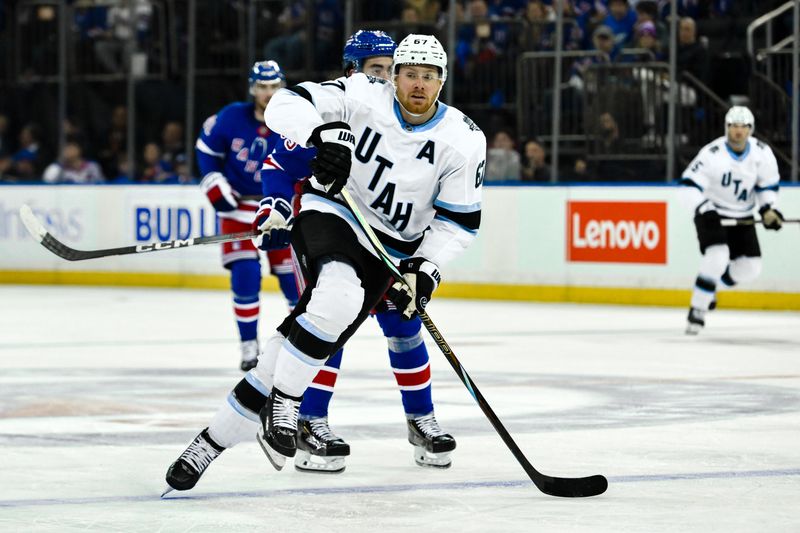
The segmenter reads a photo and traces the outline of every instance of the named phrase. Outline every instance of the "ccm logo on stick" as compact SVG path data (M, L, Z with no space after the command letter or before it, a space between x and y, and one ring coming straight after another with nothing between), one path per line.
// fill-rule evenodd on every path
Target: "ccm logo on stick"
M156 251L159 250L180 248L190 246L194 244L194 238L184 240L177 240L170 242L155 243L136 246L136 253Z
M568 201L567 206L567 262L580 262L637 263L666 264L667 227L666 222L666 202L617 202L595 201Z

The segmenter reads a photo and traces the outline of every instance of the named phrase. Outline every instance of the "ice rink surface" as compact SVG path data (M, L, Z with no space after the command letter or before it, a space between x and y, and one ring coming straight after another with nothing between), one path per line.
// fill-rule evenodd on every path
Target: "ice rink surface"
M433 300L428 312L532 464L544 473L561 476L607 475L609 492L592 499L568 500L544 496L533 486L436 347L425 335L432 361L437 419L459 441L450 470L417 468L406 440L404 416L379 327L370 319L348 345L331 410L331 425L353 448L342 475L301 474L288 467L276 473L254 441L227 451L212 465L195 489L160 499L166 469L207 421L241 376L230 301L226 292L1 286L0 297L0 531L381 531L793 532L800 531L800 313L716 311L709 317L707 330L695 339L683 336L684 309ZM262 299L262 339L284 318L286 308L276 293Z

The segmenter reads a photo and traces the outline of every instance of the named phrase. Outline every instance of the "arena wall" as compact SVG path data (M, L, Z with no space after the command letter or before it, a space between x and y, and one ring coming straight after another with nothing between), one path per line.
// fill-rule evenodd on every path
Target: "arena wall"
M443 269L444 282L437 296L495 299L686 306L700 256L690 214L678 203L675 186L489 186L485 187L481 233L465 255ZM60 186L3 186L0 192L0 282L23 284L58 284L228 288L228 278L221 265L218 244L139 255L118 256L82 262L69 262L54 256L28 236L17 215L20 205L28 203L53 234L68 245L80 249L107 248L215 234L215 214L197 187L171 186ZM720 294L721 307L800 310L800 227L793 223L778 233L757 228L765 264L758 281ZM800 187L784 187L780 194L780 209L788 216L800 215ZM271 277L266 277L265 290L278 290Z

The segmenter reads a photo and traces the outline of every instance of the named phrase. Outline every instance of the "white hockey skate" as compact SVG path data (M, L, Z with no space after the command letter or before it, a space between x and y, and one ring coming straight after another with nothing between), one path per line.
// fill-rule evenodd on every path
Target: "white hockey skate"
M296 451L296 438L299 408L302 398L296 398L284 394L274 388L272 394L268 397L266 405L261 410L259 414L261 422L257 435L257 440L268 459L275 469L280 471L284 466L287 458L295 457Z
M690 308L687 318L687 325L685 330L685 334L690 335L696 335L704 328L706 311L696 308Z
M246 372L253 368L257 365L260 352L258 340L254 339L255 340L243 341L241 344L241 358L240 369Z
M453 464L449 454L456 448L456 440L450 435L445 433L439 426L433 412L429 414L407 420L408 426L408 440L414 447L414 459L417 465L424 467L443 468L448 468Z
M327 416L308 420L300 420L296 437L297 451L294 462L296 470L302 472L335 474L342 473L345 469L345 457L350 454L350 447L344 440L332 432L329 426Z

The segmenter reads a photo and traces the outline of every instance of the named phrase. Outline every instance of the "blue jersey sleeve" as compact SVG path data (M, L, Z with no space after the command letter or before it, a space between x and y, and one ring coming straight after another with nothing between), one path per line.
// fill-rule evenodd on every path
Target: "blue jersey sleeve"
M276 145L273 151L266 159L261 171L262 191L265 196L279 197L290 200L294 193L294 185L299 181L311 175L309 163L316 154L316 148L303 148L287 139L282 139Z
M195 149L200 175L204 176L211 172L223 172L225 161L225 151L230 142L228 133L225 124L226 107L216 114L208 118L204 123L199 137L196 142Z

